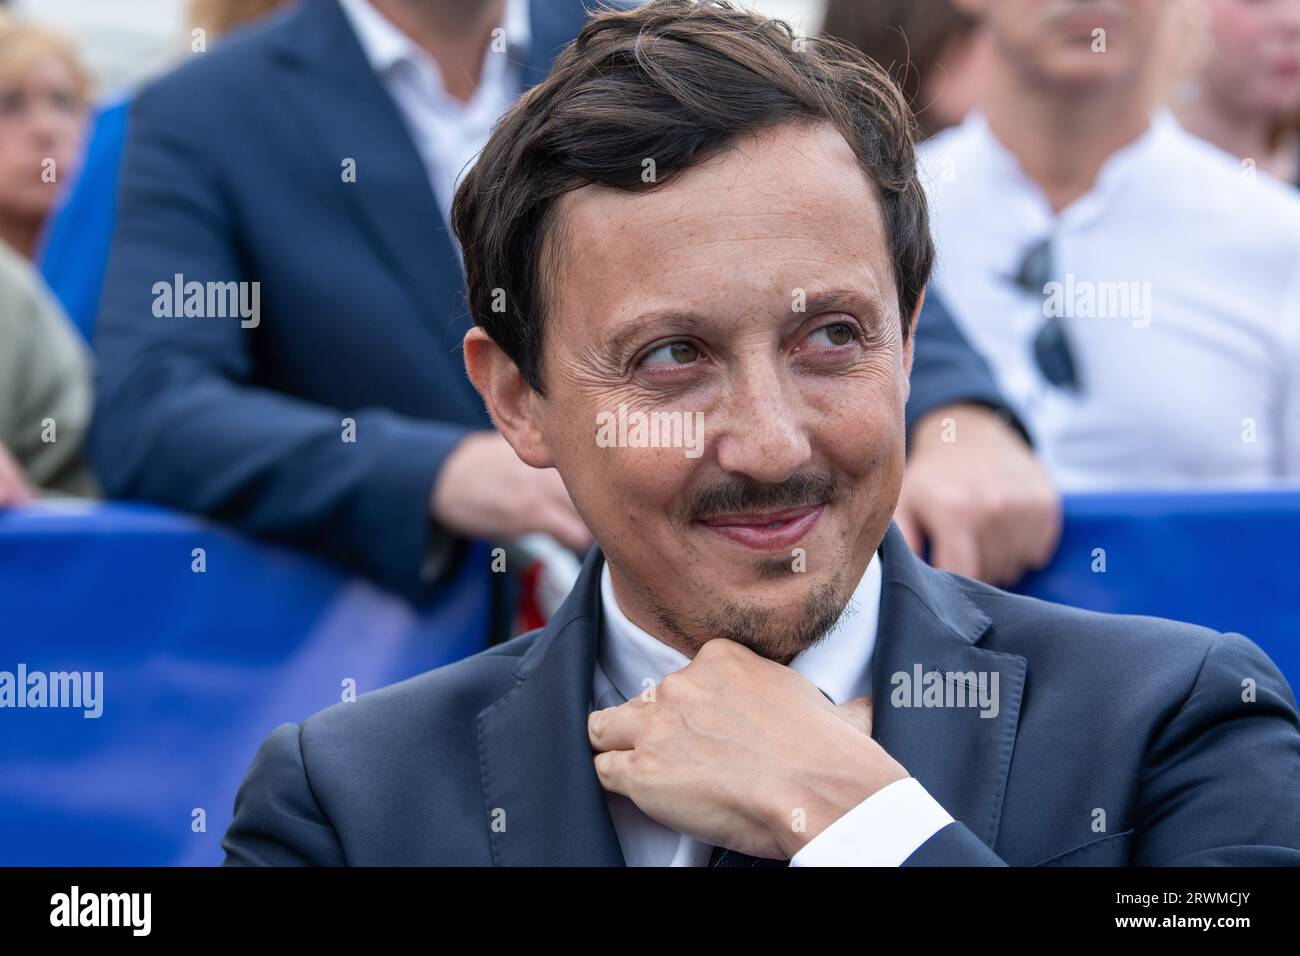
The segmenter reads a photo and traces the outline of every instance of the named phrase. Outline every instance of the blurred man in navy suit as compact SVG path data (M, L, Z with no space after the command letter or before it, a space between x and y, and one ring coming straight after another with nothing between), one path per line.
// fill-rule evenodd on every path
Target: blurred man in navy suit
M151 500L214 517L358 567L387 587L415 596L453 566L465 537L500 539L539 531L579 550L591 541L555 470L529 467L496 432L463 370L461 340L469 326L462 265L446 221L453 185L516 94L537 84L589 14L581 0L479 0L456 3L407 0L307 0L224 44L142 91L133 109L121 178L118 227L101 305L94 461L110 496ZM915 480L900 518L918 543L928 535L937 563L1007 580L1048 558L1058 535L1058 500L1004 409L988 371L940 309L922 321L912 404ZM941 429L955 420L960 441L941 443Z
M1156 619L1102 616L1021 597L922 564L891 522L904 479L905 401L934 249L904 101L882 70L842 43L797 44L786 27L721 3L659 0L638 10L593 19L547 79L504 118L457 194L453 218L464 249L474 327L465 338L466 365L503 435L526 463L558 469L597 542L569 599L543 630L273 731L253 763L223 843L229 864L648 865L1006 865L1300 864L1300 728L1293 694L1273 663L1246 638Z

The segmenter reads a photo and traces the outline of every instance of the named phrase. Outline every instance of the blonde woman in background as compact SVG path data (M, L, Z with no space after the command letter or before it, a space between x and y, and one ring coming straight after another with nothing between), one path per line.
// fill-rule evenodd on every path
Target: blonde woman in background
M0 13L0 239L26 259L33 260L44 223L53 206L60 183L73 177L88 109L91 83L72 44L56 32Z
M92 86L70 43L54 32L21 22L0 11L0 236L14 251L0 247L0 508L28 503L44 493L90 496L99 492L81 454L91 415L91 364L87 350L58 303L20 256L31 258L59 184L73 176ZM96 217L72 216L63 234L76 237L82 244L62 246L69 267L97 282L107 255L108 233ZM282 0L196 0L192 6L193 24L216 36L285 4ZM116 177L116 157L103 169L103 154L91 154L97 175L87 176L77 187L96 192L111 191ZM47 160L53 160L54 176L41 176ZM98 231L105 241L88 247Z
M59 182L73 173L91 85L71 46L59 34L25 24L0 11L0 401L0 508L28 503L44 493L92 495L97 491L82 454L91 411L90 364L88 353L59 306L29 264L43 223L53 204Z
M1300 0L1205 0L1207 43L1196 75L1185 83L1172 102L1176 116L1187 130L1242 160L1253 160L1255 167L1293 184L1300 180L1300 138L1297 121L1300 117Z

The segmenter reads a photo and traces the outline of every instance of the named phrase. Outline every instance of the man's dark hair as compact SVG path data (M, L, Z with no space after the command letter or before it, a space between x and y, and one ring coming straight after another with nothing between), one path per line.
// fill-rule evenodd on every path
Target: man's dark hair
M891 251L904 341L935 256L925 198L916 173L914 122L909 107L885 71L848 44L829 38L801 38L785 23L739 9L724 0L655 0L634 10L599 10L557 59L548 78L521 97L503 117L454 197L451 222L464 254L471 316L514 362L532 388L542 393L541 353L547 296L564 244L554 236L556 203L565 193L592 184L634 191L651 191L747 135L789 123L831 123L845 138L881 199ZM654 182L642 181L644 157L654 160Z

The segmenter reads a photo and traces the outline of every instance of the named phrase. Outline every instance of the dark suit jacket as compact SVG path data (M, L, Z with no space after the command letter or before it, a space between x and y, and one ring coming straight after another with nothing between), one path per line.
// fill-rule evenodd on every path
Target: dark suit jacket
M426 549L446 544L446 536L427 520L429 494L445 457L468 430L490 427L483 403L464 374L461 341L469 325L460 263L419 156L398 110L369 65L336 0L305 0L300 6L229 39L143 91L134 105L121 177L117 234L101 302L96 418L90 451L108 495L153 501L221 519L252 533L285 540L356 567L390 587L417 597ZM910 413L963 399L1001 403L988 371L940 308L921 321ZM178 274L188 281L258 281L261 299L260 325L245 329L236 319L160 318L152 314L154 284ZM537 0L531 6L533 41L523 75L527 87L539 81L586 16L583 0ZM340 441L345 416L356 420L356 443ZM356 160L356 182L343 182L343 160Z
M883 593L874 659L875 737L956 819L911 855L908 865L1093 865L1300 864L1300 732L1293 693L1264 652L1242 636L1151 618L1100 615L1017 596L931 568L912 555L895 527L882 543ZM456 663L325 710L300 724L282 724L264 742L237 796L234 821L223 839L228 864L622 865L621 851L592 762L586 729L600 621L600 552L594 548L572 593L547 627ZM925 671L999 674L1001 707L992 719L970 709L894 707L892 676L919 666ZM1242 700L1246 680L1253 682L1254 700Z

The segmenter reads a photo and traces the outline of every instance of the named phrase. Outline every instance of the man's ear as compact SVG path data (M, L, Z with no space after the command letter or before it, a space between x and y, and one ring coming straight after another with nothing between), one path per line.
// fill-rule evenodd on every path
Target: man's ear
M535 468L546 468L554 465L540 427L541 397L528 383L514 362L483 329L475 326L468 331L463 341L466 369L471 381L484 400L494 424L522 461Z
M923 288L920 295L912 317L909 334L903 348L903 360L905 379L905 401L910 395L910 381L913 364L917 331L926 296L927 288Z

